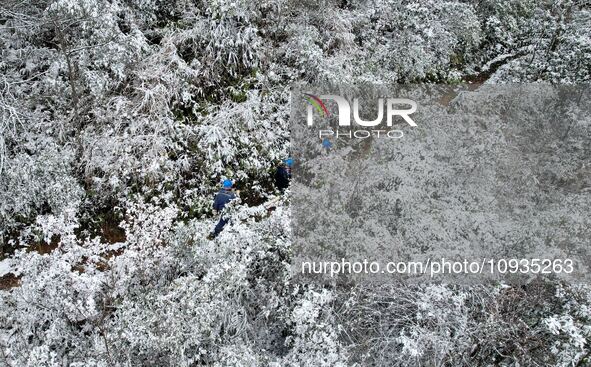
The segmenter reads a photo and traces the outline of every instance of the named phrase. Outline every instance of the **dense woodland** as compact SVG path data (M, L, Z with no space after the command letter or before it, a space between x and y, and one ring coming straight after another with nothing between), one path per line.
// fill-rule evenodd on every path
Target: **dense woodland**
M583 366L591 364L591 287L541 281L523 286L495 284L466 287L437 285L323 286L294 282L290 275L290 193L283 195L277 209L269 214L261 204L277 193L271 180L274 167L289 154L290 87L295 83L369 83L386 86L398 83L529 83L582 84L591 81L591 9L585 1L484 0L478 1L312 0L3 0L0 4L0 258L0 366L309 366L313 365L470 366ZM213 196L225 178L234 179L242 197L228 209L234 219L215 241L205 238L217 219L210 210ZM581 169L558 171L552 182L563 186L576 174L589 178L589 153ZM578 185L574 189L589 194L589 185Z

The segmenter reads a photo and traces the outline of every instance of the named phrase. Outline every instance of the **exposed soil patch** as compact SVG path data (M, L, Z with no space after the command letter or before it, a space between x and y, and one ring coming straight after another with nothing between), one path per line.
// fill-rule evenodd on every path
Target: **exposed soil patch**
M101 228L102 238L108 243L112 244L126 241L126 235L124 230L116 223L106 221L101 224Z
M12 273L8 273L1 277L0 278L0 290L7 290L16 287L20 286L20 277L18 277Z
M40 254L46 254L50 253L58 247L61 239L59 235L53 235L51 238L49 243L42 241L34 243L30 246L29 245L28 251L35 251L39 253Z

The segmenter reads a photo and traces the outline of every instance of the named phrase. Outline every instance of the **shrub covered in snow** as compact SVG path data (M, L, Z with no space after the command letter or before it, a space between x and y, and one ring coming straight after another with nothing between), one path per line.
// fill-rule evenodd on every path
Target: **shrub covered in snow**
M294 283L288 272L292 251L289 239L290 199L286 194L272 213L259 205L274 195L271 170L289 153L289 93L291 82L373 83L386 86L401 82L522 81L566 83L589 82L591 73L591 19L588 7L576 1L489 0L480 2L379 0L372 2L267 0L263 1L49 0L4 0L0 7L0 244L12 272L3 271L0 295L0 364L10 366L192 366L205 364L241 366L360 365L583 365L589 362L591 292L587 286L537 284L522 288L504 286L466 287L396 285L363 289L345 285L323 288ZM211 212L211 199L223 178L234 179L242 200L227 208L232 220L214 241L205 239L217 219Z

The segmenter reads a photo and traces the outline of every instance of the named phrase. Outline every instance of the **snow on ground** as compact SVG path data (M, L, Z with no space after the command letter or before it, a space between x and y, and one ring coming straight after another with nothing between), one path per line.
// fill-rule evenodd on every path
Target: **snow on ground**
M13 270L14 270L13 267L12 260L10 259L5 259L0 261L0 277L1 277L9 273Z

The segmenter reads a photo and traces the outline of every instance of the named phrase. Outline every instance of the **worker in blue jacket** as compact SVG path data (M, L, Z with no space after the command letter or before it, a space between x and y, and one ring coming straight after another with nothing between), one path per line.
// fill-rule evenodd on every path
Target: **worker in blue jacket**
M215 212L220 213L226 205L231 201L236 198L233 188L233 184L231 180L227 179L223 181L222 189L216 194L214 201L213 208ZM222 214L210 237L214 238L221 232L223 228L227 223L229 219L225 219L223 214Z
M287 158L289 159L284 160L277 169L275 173L275 184L278 189L282 192L288 188L292 177L291 171L294 161L292 158Z

